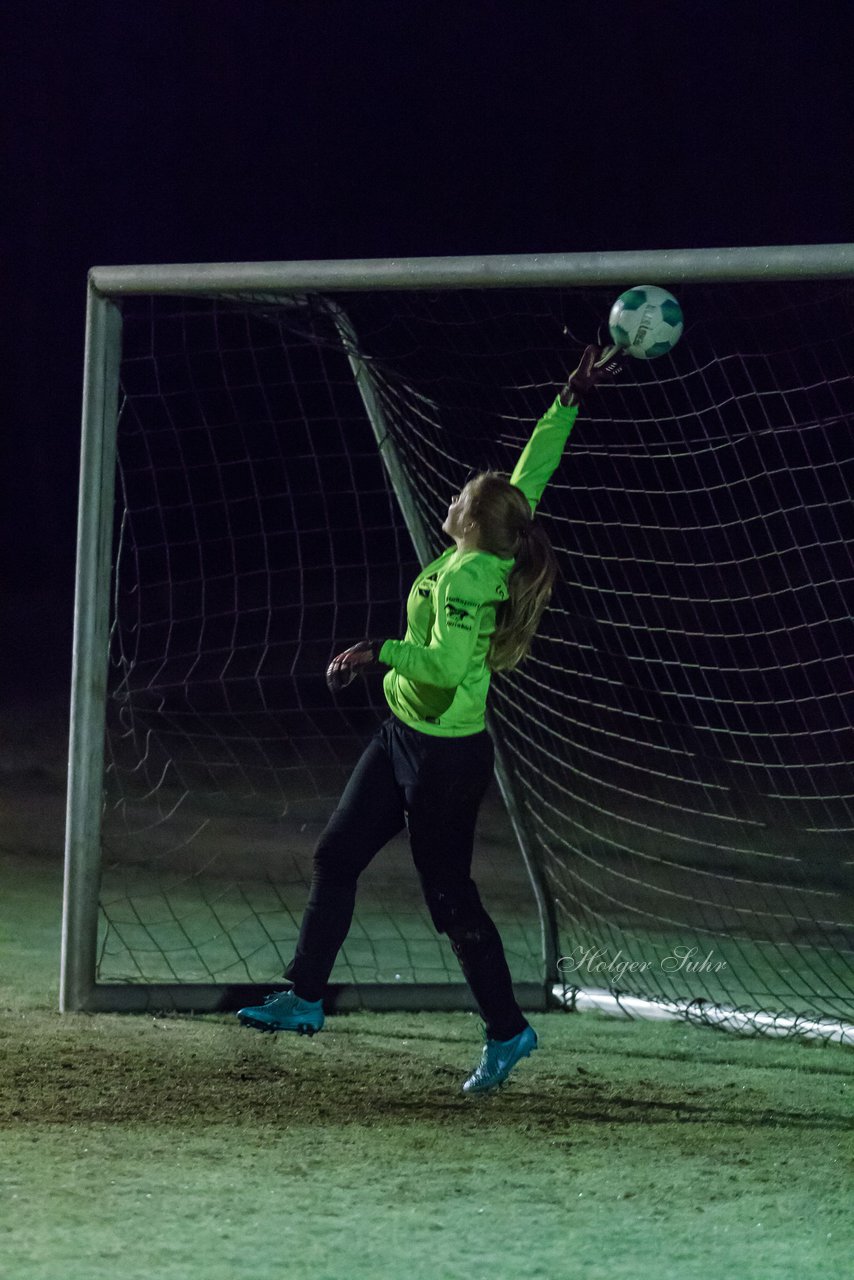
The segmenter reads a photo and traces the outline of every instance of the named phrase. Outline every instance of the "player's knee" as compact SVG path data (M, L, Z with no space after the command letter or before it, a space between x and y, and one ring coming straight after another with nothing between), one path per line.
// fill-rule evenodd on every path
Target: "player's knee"
M328 882L342 882L357 877L359 863L352 841L348 840L345 832L330 826L320 837L315 848L313 858L313 878Z
M434 926L438 932L446 934L452 942L462 941L487 929L491 922L482 905L476 886L471 882L466 886L449 890L427 890L425 894L427 904Z

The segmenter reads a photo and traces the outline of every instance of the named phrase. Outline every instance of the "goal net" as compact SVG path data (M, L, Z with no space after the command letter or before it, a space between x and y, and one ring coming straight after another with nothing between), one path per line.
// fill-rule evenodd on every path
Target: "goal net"
M642 1004L729 1024L846 1036L853 1011L850 499L854 405L854 284L845 274L805 281L702 282L702 269L664 278L651 261L645 276L676 291L687 320L681 344L657 361L629 361L619 380L586 401L538 514L558 554L561 574L528 661L492 680L490 722L501 768L482 817L474 871L524 994L636 1011ZM606 340L609 303L636 278L539 287L449 286L446 280L375 289L343 279L313 286L149 287L140 268L136 287L112 293L114 336L101 363L100 435L117 428L115 504L101 521L100 603L110 627L103 703L74 716L100 737L103 765L88 876L67 872L65 969L77 975L65 1005L230 1007L255 985L273 988L292 952L310 879L313 847L364 744L388 714L378 676L331 697L323 679L331 655L364 636L401 636L405 595L419 565L442 550L446 504L470 474L490 467L508 473L586 341ZM361 881L356 919L332 979L343 1001L441 1007L467 1003L451 948L432 931L402 837L383 852ZM72 777L68 847L81 845ZM83 622L78 621L77 695L82 700ZM88 930L88 959L75 962L74 938Z

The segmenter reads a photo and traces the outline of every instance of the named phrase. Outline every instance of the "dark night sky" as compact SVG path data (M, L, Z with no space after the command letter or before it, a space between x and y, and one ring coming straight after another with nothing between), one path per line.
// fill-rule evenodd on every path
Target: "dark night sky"
M819 4L687 0L630 5L541 0L277 0L39 0L13 5L4 20L6 409L3 416L2 569L16 609L24 596L49 592L57 602L56 637L68 635L74 536L86 270L101 263L404 256L833 242L852 240L852 86L847 0ZM33 642L22 621L17 645Z

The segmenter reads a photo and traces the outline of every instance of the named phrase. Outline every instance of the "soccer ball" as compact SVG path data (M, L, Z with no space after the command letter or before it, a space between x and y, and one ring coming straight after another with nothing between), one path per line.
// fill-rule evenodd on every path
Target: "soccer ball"
M680 304L668 291L653 285L638 285L621 294L612 306L609 317L609 329L613 342L629 355L644 359L651 359L669 352L679 339L683 330L683 318Z

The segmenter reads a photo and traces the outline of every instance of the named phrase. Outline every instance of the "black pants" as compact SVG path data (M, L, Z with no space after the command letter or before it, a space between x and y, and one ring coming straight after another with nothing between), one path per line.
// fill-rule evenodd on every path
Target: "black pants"
M495 748L487 731L462 738L436 737L418 732L391 715L365 749L316 848L311 889L295 953L286 973L297 995L308 1000L320 1000L351 923L359 875L381 849L407 825L413 858L435 928L449 937L491 1039L509 1040L527 1025L513 994L512 982L498 930L484 908L470 873L477 813L493 772Z

